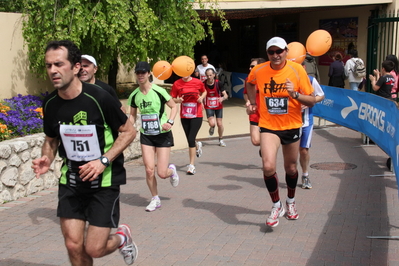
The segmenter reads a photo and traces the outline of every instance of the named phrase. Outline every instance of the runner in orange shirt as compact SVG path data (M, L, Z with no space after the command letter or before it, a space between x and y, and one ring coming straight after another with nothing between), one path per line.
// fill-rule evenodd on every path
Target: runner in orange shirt
M279 224L279 217L282 217L286 212L284 207L280 201L276 168L277 153L281 144L284 160L285 176L288 192L288 197L286 201L287 215L287 219L298 219L298 215L295 204L295 194L298 178L297 164L302 123L301 110L301 105L305 105L310 107L315 104L315 98L313 94L313 90L306 72L300 64L286 60L288 52L287 44L285 40L279 37L274 37L267 42L266 48L269 61L265 63L259 64L252 69L248 77L247 91L250 102L247 112L256 112L257 109L260 115L259 124L261 134L260 141L263 169L264 180L272 200L273 204L272 211L265 224L273 228ZM256 91L255 86L258 86L259 107L256 103Z

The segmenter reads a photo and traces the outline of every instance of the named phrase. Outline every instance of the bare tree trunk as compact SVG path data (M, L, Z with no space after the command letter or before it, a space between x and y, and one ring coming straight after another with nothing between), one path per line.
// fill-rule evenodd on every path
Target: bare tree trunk
M116 90L117 80L117 75L119 66L118 64L118 60L116 59L115 58L109 70L108 75L108 84Z

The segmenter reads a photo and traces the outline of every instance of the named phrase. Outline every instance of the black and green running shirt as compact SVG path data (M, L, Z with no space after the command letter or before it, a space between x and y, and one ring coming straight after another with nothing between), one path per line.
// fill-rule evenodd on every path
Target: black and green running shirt
M142 119L141 124L140 133L148 135L158 135L156 134L167 132L162 130L161 125L167 122L168 118L165 109L165 105L171 98L167 91L163 88L154 84L153 83L151 88L146 95L142 93L139 88L135 89L130 95L128 100L128 104L133 108L138 108Z
M118 135L118 130L127 120L127 116L122 112L118 103L110 94L94 85L86 83L82 83L82 92L76 98L69 100L65 100L58 96L58 91L56 90L46 97L43 103L44 117L43 122L44 132L48 137L60 139L60 145L58 149L59 155L63 160L60 182L62 184L77 187L85 187L94 188L125 184L126 182L126 173L123 165L124 161L123 154L120 154L104 171L97 179L91 182L82 182L79 176L79 167L89 161L96 159L110 149ZM86 128L90 128L89 132Z

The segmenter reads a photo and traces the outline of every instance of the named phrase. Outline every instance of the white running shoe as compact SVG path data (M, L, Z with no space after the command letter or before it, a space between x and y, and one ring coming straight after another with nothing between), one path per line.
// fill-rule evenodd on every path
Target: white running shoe
M161 202L159 198L157 198L153 197L151 200L150 204L146 207L146 211L151 212L156 210L156 209L161 207Z
M311 189L312 187L309 177L302 176L302 188L305 189Z
M197 144L196 155L197 157L201 157L202 155L202 142L199 141L195 144Z
M298 213L297 212L295 202L291 203L286 202L287 212L287 219L294 220L298 219L299 217Z
M130 229L128 225L124 224L121 224L118 228L116 234L121 234L119 235L125 236L125 242L119 249L120 254L122 255L126 264L129 265L133 264L136 259L137 259L138 253L138 249L135 243L133 242Z
M187 174L194 175L196 172L195 166L191 164L188 165Z
M223 140L222 138L219 142L219 146L224 147L226 147L226 145L224 141Z
M285 211L283 205L281 204L280 208L276 207L272 207L272 209L271 213L266 222L266 226L267 225L271 227L276 227L279 223L279 218L283 216L285 213Z
M177 187L179 183L179 177L176 170L176 166L173 164L169 164L169 167L167 167L173 171L172 177L171 175L170 178L170 182L173 187Z

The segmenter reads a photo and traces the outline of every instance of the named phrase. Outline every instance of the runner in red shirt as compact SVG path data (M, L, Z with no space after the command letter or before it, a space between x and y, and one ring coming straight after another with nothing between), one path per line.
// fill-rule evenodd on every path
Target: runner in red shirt
M180 111L181 122L188 142L190 164L188 165L187 174L194 175L196 171L195 166L195 156L200 157L202 154L202 142L196 142L196 137L202 124L202 103L205 98L207 93L204 86L204 83L198 79L187 76L175 81L172 87L171 94L175 103L181 104Z
M259 146L260 144L260 133L258 124L259 120L259 114L257 110L255 113L246 113L249 115L250 127L250 131L251 141L254 146ZM251 71L253 67L254 67L259 64L267 61L263 58L252 58L251 61L249 69ZM245 81L243 95L244 93L244 98L247 107L251 104L248 98L247 91L247 78ZM256 101L258 105L259 103L259 97L256 97ZM258 93L258 89L256 88L257 93Z
M219 146L223 147L227 146L223 140L223 133L224 129L222 120L223 118L223 106L222 102L228 98L227 92L219 86L219 81L215 79L216 73L211 67L204 72L207 78L204 83L205 87L207 91L207 95L205 99L204 105L210 128L209 130L209 134L211 137L214 133L215 127L215 116L216 118L216 123L218 127L219 142Z

